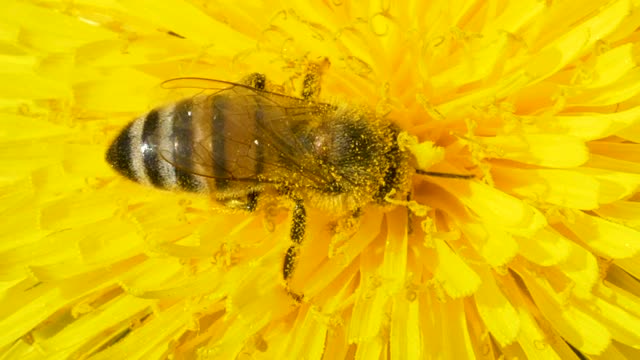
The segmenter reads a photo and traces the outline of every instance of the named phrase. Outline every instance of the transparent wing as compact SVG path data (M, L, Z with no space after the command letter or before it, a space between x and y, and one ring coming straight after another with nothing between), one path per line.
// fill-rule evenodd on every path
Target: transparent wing
M257 90L248 86L225 81L201 78L178 78L163 82L162 86L167 89L196 89L196 95L179 102L170 113L171 120L169 141L158 141L161 157L170 163L180 172L214 179L218 182L259 183L277 183L287 180L293 171L320 185L328 181L326 174L320 170L313 156L313 137L309 130L330 108L328 104L316 103L272 92Z

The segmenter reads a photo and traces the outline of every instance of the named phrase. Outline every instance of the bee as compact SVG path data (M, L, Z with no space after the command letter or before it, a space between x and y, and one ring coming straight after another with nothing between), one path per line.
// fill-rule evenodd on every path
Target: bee
M151 111L128 124L111 144L106 154L106 160L117 172L134 181L169 190L208 193L225 207L254 212L263 197L289 200L292 208L291 244L284 255L282 275L287 284L295 270L296 260L305 236L306 203L340 214L356 213L365 205L373 203L383 205L389 193L407 194L410 178L414 173L455 178L468 178L472 176L414 170L407 155L398 144L399 127L389 120L377 117L370 109L343 104L335 105L315 101L319 88L319 75L311 70L304 78L301 98L266 90L266 76L254 73L240 83L209 79L179 78L165 82L165 87L207 89L203 93Z

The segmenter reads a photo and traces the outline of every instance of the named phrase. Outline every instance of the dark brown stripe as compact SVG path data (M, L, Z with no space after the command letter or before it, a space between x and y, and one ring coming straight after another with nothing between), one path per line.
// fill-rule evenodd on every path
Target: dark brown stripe
M224 114L227 104L227 99L220 96L215 96L213 99L212 135L212 154L214 162L213 167L216 191L225 190L229 185L228 181L229 175L226 169L226 139L224 131L225 131L225 118Z
M163 182L162 175L160 171L159 163L158 150L155 145L157 143L159 124L159 114L157 110L153 110L148 113L143 124L142 137L142 144L143 148L147 148L143 152L143 160L145 171L151 183L157 187L163 187Z
M254 126L254 132L256 144L255 145L255 149L254 160L255 158L254 174L256 177L264 172L264 149L261 136L263 126L264 116L264 112L262 106L260 102L256 101L256 106Z
M185 100L176 105L173 113L172 134L171 138L173 146L173 158L178 159L175 171L177 184L180 189L191 192L198 192L201 188L199 181L191 172L193 167L192 161L193 151L193 100Z

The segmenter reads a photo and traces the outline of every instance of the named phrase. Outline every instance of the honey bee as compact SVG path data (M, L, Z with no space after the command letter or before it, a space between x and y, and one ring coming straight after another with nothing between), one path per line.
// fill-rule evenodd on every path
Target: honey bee
M131 180L163 189L204 193L209 193L225 207L253 212L262 197L287 198L292 206L291 244L284 256L282 275L287 283L294 271L300 247L305 237L306 210L304 205L309 203L336 213L357 213L362 206L372 203L384 205L389 193L407 194L410 178L414 173L455 178L469 178L473 176L421 171L413 168L407 155L398 144L399 127L387 119L377 118L372 111L363 107L322 103L313 100L319 90L318 75L311 72L304 77L302 96L298 98L270 91L265 88L266 78L260 74L252 74L242 83L207 79L179 78L164 83L166 87L200 87L208 91L173 104L155 109L128 124L112 143L106 154L106 160L115 170Z

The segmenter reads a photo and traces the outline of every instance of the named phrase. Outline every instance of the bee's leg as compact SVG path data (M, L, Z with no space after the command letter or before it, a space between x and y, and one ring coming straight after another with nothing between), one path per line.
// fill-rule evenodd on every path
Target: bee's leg
M413 232L413 218L414 214L410 207L408 206L406 207L407 211L407 234L408 236L412 234ZM408 203L412 200L412 196L411 192L409 192L406 197Z
M258 90L265 90L266 86L266 77L264 74L258 73L253 73L245 77L242 81L242 83L246 85L254 88Z
M237 197L225 198L217 199L217 201L227 208L240 210L244 210L249 212L253 212L256 208L258 203L259 192L255 191L251 191L245 197L241 198Z
M288 249L285 256L283 266L283 278L288 283L292 276L297 264L297 258L299 254L301 244L304 240L306 225L306 211L302 200L296 199L292 215L292 224L290 232L290 238L293 244ZM303 296L289 291L289 293L296 301L300 301Z
M325 58L316 62L310 62L307 67L304 77L302 86L303 86L301 94L302 98L306 100L312 100L318 97L320 93L321 89L321 80L323 71L330 65L329 59Z
M260 193L256 191L252 191L247 194L245 205L245 209L250 212L252 212L256 209L258 201L259 194Z

